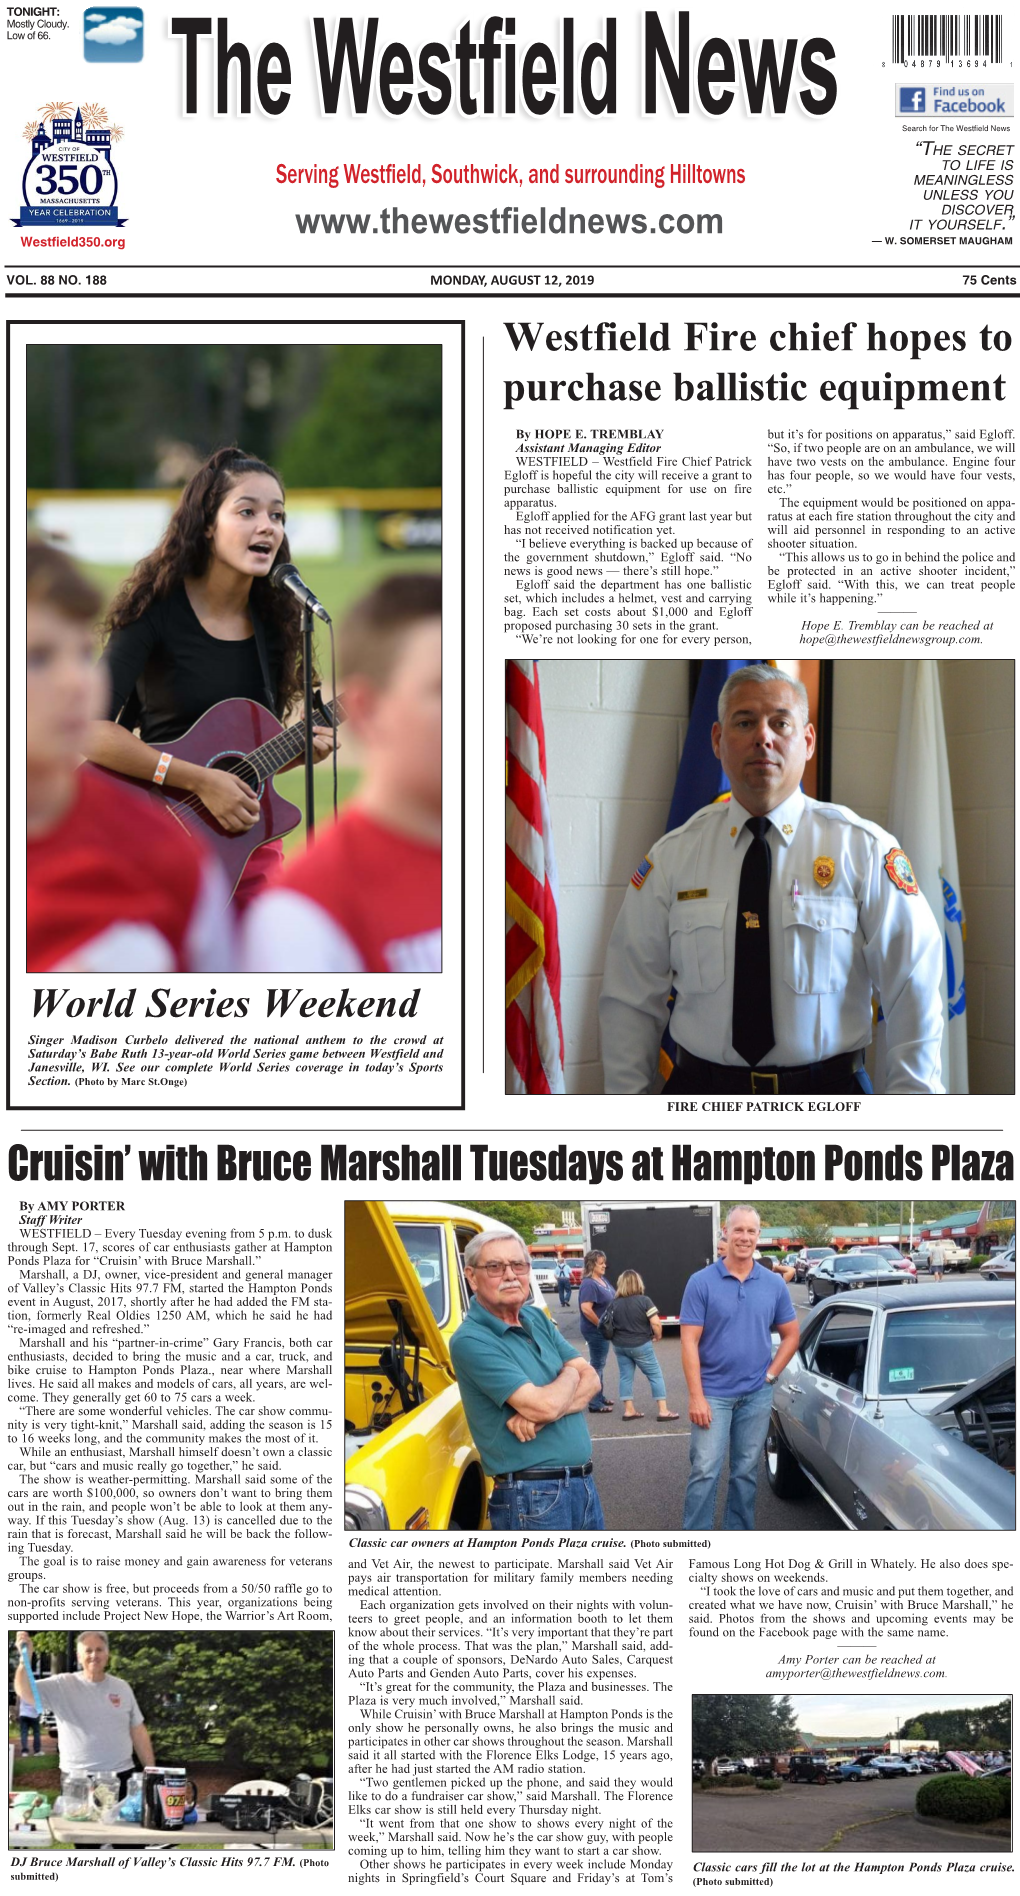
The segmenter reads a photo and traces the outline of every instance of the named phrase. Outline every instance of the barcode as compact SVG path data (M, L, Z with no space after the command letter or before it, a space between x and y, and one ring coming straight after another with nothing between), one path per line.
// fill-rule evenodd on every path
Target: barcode
M947 57L981 57L1000 64L1002 59L1002 14L897 14L892 17L892 56L895 63L909 58L930 56Z

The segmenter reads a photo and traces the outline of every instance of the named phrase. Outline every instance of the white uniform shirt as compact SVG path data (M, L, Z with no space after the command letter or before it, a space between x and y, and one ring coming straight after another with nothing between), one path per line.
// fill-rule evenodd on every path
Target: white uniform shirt
M940 1093L942 940L934 917L892 835L841 806L809 799L799 790L769 815L772 864L769 911L772 1006L776 1043L760 1064L784 1067L814 1063L865 1047L872 1038L872 991L880 997L887 1033L888 1093ZM745 1067L732 1044L734 944L741 865L750 841L746 812L735 799L707 806L655 844L631 882L607 949L600 1015L605 1091L611 1094L645 1094L653 1085L670 986L677 990L669 1028L676 1043L708 1062Z

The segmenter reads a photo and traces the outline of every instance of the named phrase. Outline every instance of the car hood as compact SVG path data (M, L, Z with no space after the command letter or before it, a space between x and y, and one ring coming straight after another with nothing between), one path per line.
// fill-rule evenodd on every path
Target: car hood
M397 1328L395 1305L402 1314L406 1333L438 1365L453 1373L448 1349L425 1297L424 1291L387 1210L379 1201L348 1201L345 1216L345 1337L350 1343L387 1344Z
M929 1415L936 1416L954 1412L962 1406L968 1406L977 1401L1004 1400L1015 1394L1015 1358L1011 1358L948 1396L929 1411Z

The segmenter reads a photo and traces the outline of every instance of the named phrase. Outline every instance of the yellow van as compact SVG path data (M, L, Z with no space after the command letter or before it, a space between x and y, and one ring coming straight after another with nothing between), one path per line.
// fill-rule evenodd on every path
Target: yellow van
M480 1231L502 1229L498 1222L469 1209L437 1201L348 1202L345 1208L345 1528L360 1531L478 1529L485 1525L489 1488L465 1416L449 1353L450 1338L467 1311L470 1298L461 1261L466 1244ZM531 1298L545 1308L532 1276Z

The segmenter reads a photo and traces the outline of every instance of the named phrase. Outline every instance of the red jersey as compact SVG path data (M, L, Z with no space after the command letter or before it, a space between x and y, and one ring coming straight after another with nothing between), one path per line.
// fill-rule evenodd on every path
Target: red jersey
M137 799L97 773L83 769L75 779L75 803L50 832L27 841L27 971L132 972L210 971L232 967L232 928L224 912L227 892L219 866L173 821L156 812L146 828L141 823Z
M441 969L441 850L381 825L355 805L348 806L333 825L287 867L272 888L254 902L244 919L241 965L250 971L289 972L435 972Z

